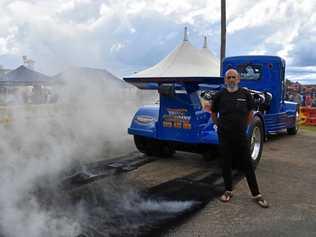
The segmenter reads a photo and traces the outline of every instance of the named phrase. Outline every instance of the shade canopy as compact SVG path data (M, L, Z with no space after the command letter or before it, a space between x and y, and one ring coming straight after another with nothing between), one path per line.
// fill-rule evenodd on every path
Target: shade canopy
M25 86L39 84L49 84L53 82L53 79L50 77L41 73L31 70L26 67L22 65L16 69L9 72L4 75L0 78L0 85L14 86L18 86L25 85Z
M199 49L192 46L192 44L188 41L187 32L186 28L183 42L179 45L168 55L161 61L157 64L147 69L129 76L128 78L164 78L181 77L185 78L208 77L220 77L220 72L219 61L207 47L207 42L205 37L205 39L203 48Z
M129 87L125 82L108 71L104 69L99 69L83 67L71 67L60 73L54 76L54 80L55 79L59 81L77 81L82 80L87 82L88 83L98 83L101 85L106 85L111 86L111 85L124 88Z

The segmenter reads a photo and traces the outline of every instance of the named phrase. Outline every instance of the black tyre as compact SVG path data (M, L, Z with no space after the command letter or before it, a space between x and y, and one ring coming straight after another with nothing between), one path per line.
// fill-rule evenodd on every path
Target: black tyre
M175 151L171 145L166 142L161 141L144 137L142 136L134 135L134 142L137 149L141 152L149 156L169 157L173 156L175 152Z
M295 122L295 126L291 128L289 128L287 129L287 133L290 135L296 135L299 129L299 113L297 109L296 113Z
M147 138L140 136L134 135L134 141L135 145L139 152L143 153L150 156L151 154L152 156L152 151L150 151L149 146L149 142Z
M161 144L160 146L160 150L157 155L157 156L166 158L171 157L175 154L175 150L168 144Z
M250 142L250 149L251 159L254 167L256 167L258 164L261 158L262 152L263 147L264 135L263 125L261 119L258 117L254 117L250 129L250 138L249 136Z

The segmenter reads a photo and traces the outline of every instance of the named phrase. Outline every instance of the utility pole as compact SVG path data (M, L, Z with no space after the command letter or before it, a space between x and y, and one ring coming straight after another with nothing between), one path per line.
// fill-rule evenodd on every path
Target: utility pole
M221 43L220 60L220 73L222 73L222 67L223 59L225 58L226 44L226 0L221 0Z

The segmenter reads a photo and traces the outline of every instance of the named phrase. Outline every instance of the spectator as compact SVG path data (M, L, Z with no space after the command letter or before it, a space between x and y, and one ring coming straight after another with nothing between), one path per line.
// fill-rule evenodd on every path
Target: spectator
M42 88L40 85L34 85L32 91L32 95L31 97L32 103L36 104L40 104L44 102L44 96Z
M316 96L314 96L312 102L312 107L316 107Z
M290 101L294 101L294 95L293 94L289 94L288 100Z
M309 94L305 96L305 106L311 107L312 105L312 101L313 103L311 95Z
M301 95L297 92L295 92L293 96L293 101L299 104L300 106L302 102L301 99Z
M303 95L302 106L305 106L306 95L304 93Z

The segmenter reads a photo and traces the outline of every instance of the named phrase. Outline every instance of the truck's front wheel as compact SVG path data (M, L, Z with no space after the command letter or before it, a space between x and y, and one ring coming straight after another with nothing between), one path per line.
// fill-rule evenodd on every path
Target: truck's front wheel
M134 135L134 142L136 147L140 152L145 154L149 156L169 157L173 156L175 152L175 150L166 142L161 141L154 139L147 138L142 136Z
M294 123L294 127L290 128L287 129L287 133L290 135L296 135L299 129L299 118L300 120L299 115L299 108L296 112L295 120Z
M253 121L250 128L250 149L251 159L254 166L255 167L257 166L260 160L262 154L263 144L263 138L264 138L262 121L258 117L254 117Z

